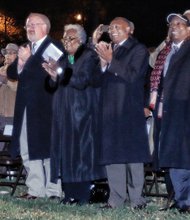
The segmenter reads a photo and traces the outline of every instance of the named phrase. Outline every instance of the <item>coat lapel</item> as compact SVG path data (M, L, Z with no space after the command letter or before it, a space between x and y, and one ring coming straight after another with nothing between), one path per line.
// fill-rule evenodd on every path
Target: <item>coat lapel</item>
M181 68L181 64L183 63L183 60L185 60L185 56L190 53L186 52L189 50L190 50L190 40L187 41L185 41L179 50L171 59L166 76L164 78L164 96L168 97L168 93L169 95L170 91L173 91L172 86L173 84L176 80L180 70L177 69Z
M180 63L182 59L183 61L183 57L186 53L187 55L187 50L189 50L190 42L190 40L186 41L181 45L181 46L178 52L173 55L170 61L170 62L167 73L165 77L165 79L169 79L172 77L172 73L175 71L172 71L178 61L180 60Z
M116 59L120 57L125 53L130 51L136 43L135 44L136 40L134 38L130 37L129 37L125 42L114 51L114 54L113 54Z

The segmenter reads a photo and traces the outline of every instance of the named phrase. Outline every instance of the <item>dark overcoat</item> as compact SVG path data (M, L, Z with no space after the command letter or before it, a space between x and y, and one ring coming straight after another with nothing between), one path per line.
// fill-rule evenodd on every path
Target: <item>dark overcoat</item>
M23 70L19 75L17 72L17 61L11 65L8 69L7 73L9 78L18 79L18 84L15 107L13 131L13 135L11 143L11 153L13 157L20 155L20 141L19 141L23 119L23 113L26 108L27 126L28 148L29 155L29 159L32 160L48 158L50 157L50 143L51 131L52 109L52 93L49 89L45 87L45 81L48 75L42 66L42 62L44 62L42 55L44 51L47 47L52 41L48 36L40 46L34 55L31 55L24 66Z
M161 128L160 144L159 155L159 162L160 167L166 167L179 168L190 169L190 41L186 40L182 45L177 53L171 58L167 73L164 79L163 94L164 94L163 113Z
M144 87L146 71L148 66L148 54L147 49L134 38L130 38L126 41L113 52L113 58L111 63L106 72L102 74L102 92L101 90L102 102L101 104L102 108L102 124L101 129L102 141L101 164L111 164L149 162L150 158L147 133L144 112Z
M99 107L98 100L98 91L91 86L91 81L92 75L95 70L98 60L96 53L92 50L81 47L75 55L75 63L69 66L67 58L65 61L67 63L62 63L62 67L64 68L64 74L61 75L58 81L58 87L54 95L53 108L53 119L51 161L51 167L52 181L55 183L61 174L62 182L75 182L88 181L103 178L105 178L104 169L98 164L99 156L99 140L97 126L98 119L97 121Z

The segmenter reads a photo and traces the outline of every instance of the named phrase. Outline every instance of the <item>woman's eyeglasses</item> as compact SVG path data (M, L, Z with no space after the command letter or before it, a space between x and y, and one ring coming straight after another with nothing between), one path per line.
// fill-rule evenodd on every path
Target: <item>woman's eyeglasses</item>
M76 39L78 38L76 37L64 37L63 40L65 42L71 42Z

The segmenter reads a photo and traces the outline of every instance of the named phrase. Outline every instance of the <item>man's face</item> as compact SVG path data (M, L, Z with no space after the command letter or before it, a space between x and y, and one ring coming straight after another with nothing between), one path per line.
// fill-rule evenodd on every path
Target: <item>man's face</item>
M109 32L110 37L113 42L113 43L117 44L128 38L130 34L130 29L129 24L121 19L114 19L110 24L108 34Z
M36 16L30 16L26 21L26 25L25 25L27 37L29 41L34 42L36 42L41 39L46 35L47 35L47 31L46 27L47 27L43 20L40 17Z
M186 23L186 22L179 18L180 17L175 16L175 18L174 16L169 24L169 31L171 38L174 43L178 43L186 39L189 35L189 29Z

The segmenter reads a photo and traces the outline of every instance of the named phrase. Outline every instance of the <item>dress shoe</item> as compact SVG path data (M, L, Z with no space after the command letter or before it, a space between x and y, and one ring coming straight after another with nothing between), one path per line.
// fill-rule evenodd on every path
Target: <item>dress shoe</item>
M137 205L133 207L132 208L136 210L141 210L145 208L146 208L147 204L140 204L138 205Z
M171 210L175 209L179 209L179 208L176 203L174 203L168 208Z
M166 207L163 207L158 210L160 211L166 211L170 208Z
M174 203L170 206L166 206L158 210L160 211L164 211L176 209L179 210L179 208L176 203Z
M113 209L113 207L108 203L102 206L99 207L102 209Z
M60 204L69 205L79 204L79 200L78 200L74 198L70 198L68 199L64 199L60 201Z
M24 194L22 195L17 197L17 199L22 199L29 200L33 200L39 197L33 196L31 195L27 193L28 194Z
M179 210L180 213L185 213L190 214L190 206L185 206L187 207L184 207L180 209Z

